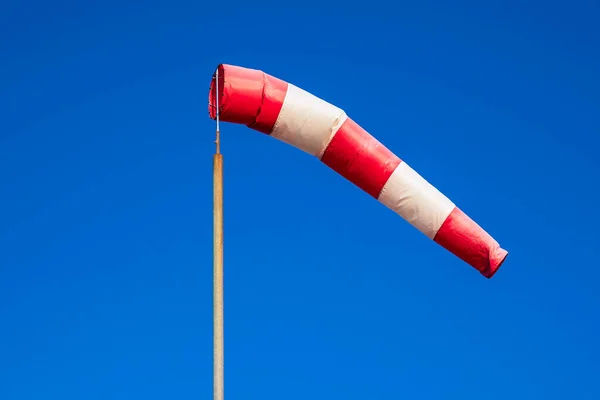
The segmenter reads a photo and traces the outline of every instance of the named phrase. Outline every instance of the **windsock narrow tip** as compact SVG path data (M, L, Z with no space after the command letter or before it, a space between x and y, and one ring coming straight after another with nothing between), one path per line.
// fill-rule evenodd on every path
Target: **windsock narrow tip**
M433 240L475 268L486 278L490 278L494 276L507 257L508 252L502 248L494 238L461 210L457 207L455 207L439 229Z
M503 264L506 259L508 255L508 251L499 247L490 258L490 264L488 269L481 272L483 276L489 279L492 278Z

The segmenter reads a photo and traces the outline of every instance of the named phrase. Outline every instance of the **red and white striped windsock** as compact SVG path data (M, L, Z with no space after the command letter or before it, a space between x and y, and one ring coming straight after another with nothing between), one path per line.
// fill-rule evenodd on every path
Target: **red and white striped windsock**
M209 94L209 116L216 119L217 88L218 92L219 117L221 121L242 124L282 141L316 157L329 167L397 213L425 235L479 271L484 277L491 278L502 264L508 253L484 230L444 195L349 117L343 110L293 85L258 70L229 65L219 65L212 79ZM216 88L216 74L219 82Z

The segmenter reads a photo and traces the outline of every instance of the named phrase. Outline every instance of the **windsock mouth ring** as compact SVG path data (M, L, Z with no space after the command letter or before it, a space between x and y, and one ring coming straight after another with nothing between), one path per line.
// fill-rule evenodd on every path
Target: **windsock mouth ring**
M483 274L486 278L491 279L497 272L503 264L505 261L509 253L505 250L504 249L500 249L496 262L491 265L490 269Z
M224 68L223 64L219 64L215 70L212 77L210 86L209 91L208 107L209 117L212 119L216 119L217 115L217 91L218 93L218 100L219 110L222 110L223 106L224 90ZM218 84L217 81L217 74L218 76Z

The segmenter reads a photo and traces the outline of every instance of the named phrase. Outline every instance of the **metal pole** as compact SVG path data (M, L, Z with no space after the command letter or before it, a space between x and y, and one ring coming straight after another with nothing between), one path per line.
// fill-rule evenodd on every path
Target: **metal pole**
M213 159L213 264L213 326L214 334L213 338L214 342L213 346L213 394L214 400L224 400L224 334L223 301L223 158L220 152L219 109L219 73L217 68L215 76L216 80L215 84L216 92L216 150Z

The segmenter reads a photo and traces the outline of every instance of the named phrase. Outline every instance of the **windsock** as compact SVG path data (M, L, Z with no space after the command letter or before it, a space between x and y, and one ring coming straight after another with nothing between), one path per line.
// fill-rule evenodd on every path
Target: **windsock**
M398 214L426 236L476 269L486 278L491 278L504 261L508 253L491 236L444 195L358 124L347 116L343 110L294 85L258 70L223 64L217 67L210 86L208 110L211 118L216 120L218 103L220 121L240 124L273 137L312 155L339 174Z

